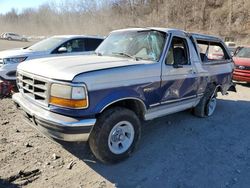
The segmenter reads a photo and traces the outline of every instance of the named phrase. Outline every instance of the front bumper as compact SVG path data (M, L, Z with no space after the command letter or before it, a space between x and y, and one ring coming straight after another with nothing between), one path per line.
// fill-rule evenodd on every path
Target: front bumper
M245 69L240 69L236 68L235 70L234 68L233 76L233 80L237 81L241 81L248 82L250 83L250 72L249 68Z
M67 141L85 141L87 140L92 129L96 122L96 119L78 119L58 114L51 112L32 103L24 97L23 97L21 93L17 93L12 96L13 101L17 104L17 106L21 108L28 123L34 127L47 136L57 139Z
M233 76L233 80L238 81L245 82L249 82L250 84L250 76L240 75L238 75L234 74Z

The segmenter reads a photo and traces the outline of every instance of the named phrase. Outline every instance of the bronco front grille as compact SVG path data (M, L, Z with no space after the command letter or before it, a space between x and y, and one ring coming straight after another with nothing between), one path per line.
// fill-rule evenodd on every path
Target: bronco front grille
M48 92L49 84L47 80L46 82L46 79L41 78L34 75L28 74L22 72L18 72L17 75L17 85L19 89L20 92L24 94L23 95L40 103L44 105L48 106Z

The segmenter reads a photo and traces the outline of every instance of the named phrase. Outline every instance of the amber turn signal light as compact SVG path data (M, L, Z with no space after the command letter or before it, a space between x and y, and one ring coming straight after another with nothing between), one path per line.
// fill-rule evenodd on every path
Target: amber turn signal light
M88 103L87 105L87 100L85 99L78 99L80 100L70 99L59 98L57 97L51 96L50 99L50 104L63 107L74 108L83 108L87 107Z

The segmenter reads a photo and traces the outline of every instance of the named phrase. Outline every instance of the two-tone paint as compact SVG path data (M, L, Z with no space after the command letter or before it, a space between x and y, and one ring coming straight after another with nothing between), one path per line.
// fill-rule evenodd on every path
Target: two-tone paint
M167 34L163 52L159 61L155 62L142 60L138 61L131 59L93 55L82 57L48 58L50 59L36 60L29 64L21 64L18 68L19 71L26 72L30 74L42 76L45 79L70 83L82 83L86 85L88 91L89 107L86 109L69 109L51 105L46 106L47 112L53 114L59 114L65 117L73 117L79 119L94 119L107 108L122 101L130 103L131 102L136 103L141 112L143 119L148 120L196 106L204 94L208 84L214 84L218 90L225 94L231 85L232 72L233 67L231 58L223 61L204 65L201 61L200 56L197 50L195 39L199 37L208 40L213 40L216 38L203 35L189 34L183 31L174 29L154 28L150 28ZM181 68L174 68L173 66L166 64L166 58L172 39L174 36L183 38L187 40L188 47L189 65L185 65ZM26 98L20 93L13 96L14 101L19 104L22 97ZM122 32L125 30L118 30L117 32ZM34 101L32 101L33 104L38 105ZM142 29L132 29L135 30L144 30Z

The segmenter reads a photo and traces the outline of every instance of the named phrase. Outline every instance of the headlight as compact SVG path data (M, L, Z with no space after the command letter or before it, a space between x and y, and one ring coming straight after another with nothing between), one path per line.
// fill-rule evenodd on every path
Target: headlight
M3 60L4 64L9 64L20 63L26 60L28 58L26 57L18 57L16 58L4 58Z
M59 84L52 84L51 87L50 104L63 107L70 108L77 108L75 109L83 108L87 108L88 106L88 101L86 87L82 86L75 86Z

